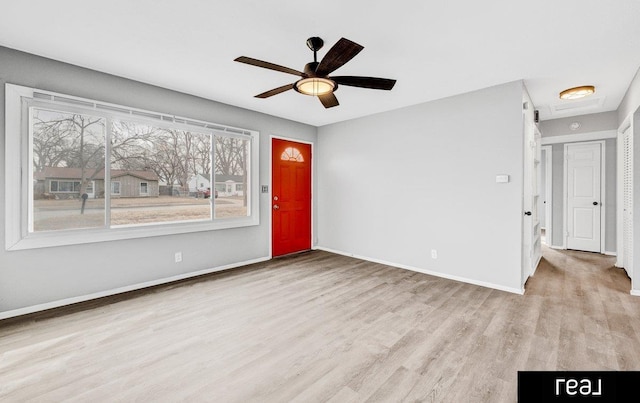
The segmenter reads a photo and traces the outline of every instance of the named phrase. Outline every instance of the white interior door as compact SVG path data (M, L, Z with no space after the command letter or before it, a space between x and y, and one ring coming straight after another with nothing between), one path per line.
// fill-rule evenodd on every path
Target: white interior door
M540 188L540 182L542 161L541 142L541 134L537 127L534 126L533 159L533 174L531 178L532 206L533 206L532 217L532 237L531 264L531 275L534 272L542 256L541 238L542 234L541 227L542 227L540 218L541 212L542 200Z
M539 188L539 183L541 150L540 146L541 140L541 134L533 122L528 122L526 118L524 120L524 147L523 160L524 164L523 203L524 212L523 221L523 243L522 258L523 264L522 279L523 285L534 272L541 258L541 228L539 218L539 203L540 199Z
M601 159L602 145L598 143L585 143L581 144L566 144L567 175L567 248L572 249L595 252L601 252Z

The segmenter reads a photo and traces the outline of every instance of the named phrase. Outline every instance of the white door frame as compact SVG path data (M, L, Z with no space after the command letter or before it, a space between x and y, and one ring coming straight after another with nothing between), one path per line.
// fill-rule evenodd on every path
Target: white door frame
M545 167L545 210L545 244L551 247L553 238L552 235L553 231L552 227L553 221L553 192L552 157L552 145L541 146L541 151L545 151L545 159L541 162Z
M605 197L606 180L605 149L606 145L604 140L598 141L577 142L569 143L565 143L564 148L564 162L563 167L564 171L563 178L563 236L562 238L563 242L562 249L567 249L568 225L568 190L567 186L568 182L568 147L574 145L600 144L601 156L600 181L601 191L599 204L601 208L600 231L600 253L604 254L605 250L606 218L606 203L602 202Z

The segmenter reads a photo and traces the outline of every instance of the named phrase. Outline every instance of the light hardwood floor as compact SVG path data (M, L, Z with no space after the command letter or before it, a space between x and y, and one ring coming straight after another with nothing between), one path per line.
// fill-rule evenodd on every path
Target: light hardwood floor
M522 296L403 270L319 251L305 253L169 285L0 322L0 401L5 402L183 402L516 402L517 370L640 370L640 298L629 295L630 281L621 269L614 268L612 258L590 253L558 251L545 248L543 261Z

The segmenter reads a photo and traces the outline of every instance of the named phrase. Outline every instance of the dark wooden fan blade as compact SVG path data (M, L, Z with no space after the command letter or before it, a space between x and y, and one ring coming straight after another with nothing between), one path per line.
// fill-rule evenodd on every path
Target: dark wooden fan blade
M358 87L373 89L386 90L391 90L394 86L397 81L393 79L379 78L375 77L353 76L337 76L335 77L331 77L332 80L341 85L353 86Z
M329 93L323 95L319 95L318 97L325 108L329 108L340 105L336 97L333 92L329 92Z
M361 51L364 47L356 43L342 37L326 54L316 69L316 75L320 77L324 77L339 68L350 60Z
M257 98L267 98L289 90L293 89L294 85L293 82L292 84L288 84L262 93L255 96Z
M297 76L306 77L306 74L296 70L286 67L279 65L256 59L242 56L233 60L235 61L264 68L268 69L282 72L292 74Z

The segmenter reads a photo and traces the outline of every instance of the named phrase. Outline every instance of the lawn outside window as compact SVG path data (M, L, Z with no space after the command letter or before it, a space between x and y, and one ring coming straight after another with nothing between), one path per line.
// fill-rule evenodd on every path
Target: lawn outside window
M6 83L6 250L12 250L232 228L258 224L258 159L258 132L146 111L19 86ZM226 191L215 198L199 197L203 187L219 189L222 185Z

